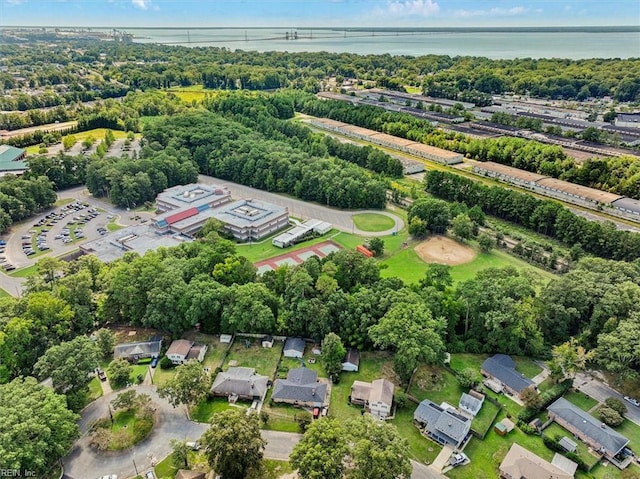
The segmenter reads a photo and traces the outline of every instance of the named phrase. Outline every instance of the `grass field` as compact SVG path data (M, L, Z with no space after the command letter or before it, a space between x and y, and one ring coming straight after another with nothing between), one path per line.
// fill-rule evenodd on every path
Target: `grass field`
M250 261L254 263L270 258L284 254L294 252L305 247L310 246L332 239L332 232L319 238L316 238L299 243L289 248L284 249L274 246L271 242L271 237L267 238L259 243L247 244L248 243L237 244L236 248L239 254L245 257ZM362 240L361 241L357 244L361 244Z
M494 420L499 412L500 408L491 402L485 400L480 411L475 417L472 422L472 429L482 435L487 433L494 423Z
M173 479L179 469L174 466L173 459L173 454L170 454L157 464L154 469L155 474L158 479ZM206 464L206 459L203 453L194 451L190 451L188 454L188 464L190 469L201 471L208 471L208 467Z
M571 391L563 396L563 397L584 411L589 411L593 407L598 404L598 401L590 397L583 393L576 391Z
M1 288L0 289L0 298L10 297L11 296L8 292Z
M452 373L445 369L435 366L425 365L421 365L414 374L409 390L409 394L421 401L427 398L437 404L442 402L446 402L453 405L457 405L461 394L467 391L458 382Z
M271 404L271 396L274 388L270 388L268 391L263 404L262 411L268 414L269 418L263 429L298 433L300 432L298 424L295 420L296 415L302 412L304 410L288 404Z
M577 444L577 448L576 452L585 463L591 467L598 462L598 458L589 452L588 447L582 441L573 439L573 435L568 431L556 423L554 422L544 429L543 434L553 439L557 439L565 436L573 440Z
M246 402L238 401L235 405L231 405L226 398L213 398L215 399L210 399L200 402L195 408L190 411L191 419L197 422L206 423L210 421L213 414L218 413L233 408L247 409L251 404Z
M194 100L197 103L201 103L204 99L207 94L211 95L216 94L217 90L206 89L203 85L194 85L186 87L173 87L166 91L173 93L183 101L183 102L191 104Z
M373 213L352 214L352 219L356 226L358 228L363 231L374 232L386 231L393 228L396 222L391 218L384 215Z
M251 343L248 349L245 345L245 338L236 338L227 357L223 366L223 370L227 370L230 366L230 363L238 367L246 367L255 368L257 374L264 375L273 378L282 349L282 344L278 342L274 343L274 348L262 348L261 344L258 339L247 338Z
M23 268L18 269L9 273L10 276L15 277L21 277L26 278L34 275L37 274L37 269L35 264L30 266Z

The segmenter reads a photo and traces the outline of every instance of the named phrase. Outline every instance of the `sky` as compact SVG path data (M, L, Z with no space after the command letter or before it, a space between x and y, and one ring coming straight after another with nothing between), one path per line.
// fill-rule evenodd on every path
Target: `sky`
M635 0L0 0L0 25L43 26L126 27L186 27L283 26L299 27L326 26L451 27L583 26L640 25L640 0Z

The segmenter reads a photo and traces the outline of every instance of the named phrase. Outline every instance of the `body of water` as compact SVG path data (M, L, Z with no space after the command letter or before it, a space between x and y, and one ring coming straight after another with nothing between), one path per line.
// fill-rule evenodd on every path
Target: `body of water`
M201 47L211 46L262 52L268 51L311 52L329 51L339 53L409 55L418 56L431 54L457 56L480 56L496 59L531 58L563 58L574 59L597 58L625 58L640 57L640 29L630 28L556 29L506 29L491 31L480 29L398 30L386 29L362 30L348 29L289 29L283 28L257 28L135 29L122 29L134 35L134 42Z

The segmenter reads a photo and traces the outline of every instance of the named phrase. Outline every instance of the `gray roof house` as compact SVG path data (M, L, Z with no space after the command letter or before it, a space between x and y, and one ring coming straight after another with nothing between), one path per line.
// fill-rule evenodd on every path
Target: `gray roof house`
M481 373L485 376L499 381L510 394L517 396L525 389L531 386L535 387L535 383L521 374L516 369L516 365L509 355L497 354L485 360L481 366Z
M470 419L461 415L450 409L444 409L426 398L418 406L414 413L414 422L422 429L424 434L440 444L445 445L450 445L458 449L462 445L470 433L471 423Z
M484 400L484 396L478 393L472 394L463 393L459 401L458 409L463 412L465 412L474 417L478 414L483 404Z
M299 367L288 372L287 379L277 379L274 384L272 395L272 399L276 402L282 402L305 407L321 407L327 405L328 401L327 392L328 388L328 384L318 382L317 373L310 369L303 367Z
M266 393L268 384L268 377L255 374L255 369L244 367L230 367L227 371L218 373L211 388L211 392L214 396L233 397L237 399L254 400L259 400L263 399Z
M304 354L305 348L305 343L303 339L299 338L287 338L283 350L284 357L302 358Z
M548 407L549 418L556 422L600 453L618 467L623 468L627 466L629 461L619 461L613 458L620 453L625 447L629 443L628 439L589 414L576 406L564 398L560 398Z
M140 359L153 357L159 355L161 350L162 343L161 339L156 341L151 341L132 343L127 343L116 345L114 349L114 359L125 359L129 361L136 361Z

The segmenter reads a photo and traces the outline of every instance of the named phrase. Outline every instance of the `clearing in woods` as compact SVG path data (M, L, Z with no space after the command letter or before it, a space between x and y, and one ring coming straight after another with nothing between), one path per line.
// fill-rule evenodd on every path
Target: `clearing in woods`
M415 247L415 251L422 260L428 263L438 263L453 266L468 263L474 260L476 253L471 247L464 245L450 238L443 236L434 236L424 241Z

